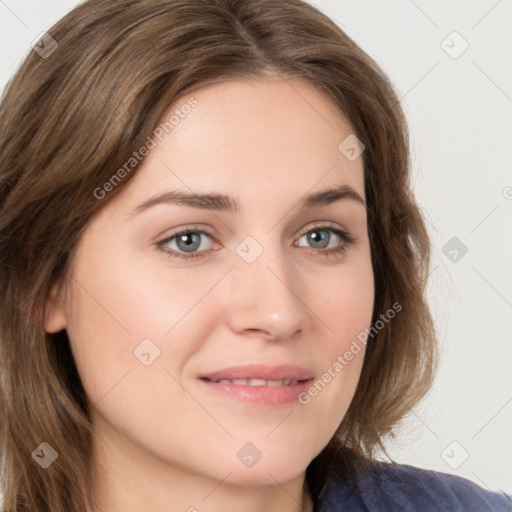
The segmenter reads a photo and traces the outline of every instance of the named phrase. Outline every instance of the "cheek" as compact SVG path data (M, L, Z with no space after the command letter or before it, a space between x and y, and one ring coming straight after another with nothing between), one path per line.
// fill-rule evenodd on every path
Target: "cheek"
M164 258L156 263L153 259L150 264L135 257L126 249L104 253L98 249L108 244L106 240L85 241L81 249L83 256L73 273L69 308L66 312L68 333L73 354L82 383L92 404L99 404L100 409L107 407L115 424L136 426L136 418L144 411L142 417L154 416L157 422L161 410L170 406L186 407L190 400L173 378L182 381L182 372L189 358L200 349L201 343L210 336L218 317L214 312L216 306L215 293L209 293L227 269L221 268L202 274L200 278L185 269L170 268Z
M323 290L316 290L319 304L318 308L324 321L332 336L326 337L326 343L331 359L348 349L354 339L370 325L372 318L374 303L374 280L372 267L368 252L367 257L362 256L348 265L339 269L339 273L333 278L323 280Z
M370 258L361 258L357 263L341 268L335 279L323 280L325 286L322 293L317 289L317 312L325 327L325 335L320 343L322 367L317 379L307 391L299 398L299 402L305 407L310 409L311 416L323 419L324 423L325 443L330 438L342 420L349 406L355 392L362 368L366 346L366 334L371 325L374 302L374 281Z
M157 280L148 278L148 269L130 258L125 251L103 251L99 248L109 246L104 239L85 240L77 255L79 263L74 269L71 281L71 292L66 313L68 334L72 350L82 382L92 403L96 403L130 372L130 381L137 370L146 368L143 362L155 360L159 355L162 337L185 312L185 306L177 296L172 304L164 294L164 288Z

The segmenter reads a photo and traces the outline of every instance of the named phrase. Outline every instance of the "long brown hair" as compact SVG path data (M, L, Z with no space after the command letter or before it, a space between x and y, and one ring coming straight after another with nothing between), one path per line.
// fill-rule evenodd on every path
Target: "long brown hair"
M32 50L4 91L0 106L0 252L1 480L5 512L82 511L93 509L90 475L92 429L90 407L71 355L66 331L51 335L44 331L45 307L53 286L64 278L77 243L94 214L129 183L137 168L127 174L101 199L93 192L108 182L157 127L164 112L173 102L198 88L234 78L261 78L271 72L287 79L305 79L333 99L367 149L363 152L368 221L375 285L374 322L396 302L403 309L368 342L360 381L347 413L330 443L308 466L305 483L316 505L330 478L350 474L357 464L371 461L401 419L425 395L432 382L437 353L434 328L424 294L429 265L429 242L425 226L410 188L407 126L394 87L375 62L329 18L302 0L90 0L79 5L54 26L36 52ZM59 454L47 470L34 463L33 451L45 441Z

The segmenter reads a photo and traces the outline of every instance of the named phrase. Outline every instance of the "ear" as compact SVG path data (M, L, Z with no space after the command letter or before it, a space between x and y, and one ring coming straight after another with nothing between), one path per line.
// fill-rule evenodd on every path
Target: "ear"
M56 333L66 328L66 317L58 296L58 286L57 284L53 286L47 299L45 311L45 330L49 333Z

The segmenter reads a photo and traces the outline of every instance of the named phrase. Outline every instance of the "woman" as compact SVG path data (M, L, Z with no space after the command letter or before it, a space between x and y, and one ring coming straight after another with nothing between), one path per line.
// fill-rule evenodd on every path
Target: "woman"
M301 0L89 0L68 14L41 39L7 87L0 109L0 178L2 421L2 481L5 511L201 511L511 510L508 496L483 490L465 479L396 464L377 463L376 455L406 413L424 396L432 381L437 355L433 323L423 295L429 262L428 234L409 186L407 128L395 92L378 66L328 18Z

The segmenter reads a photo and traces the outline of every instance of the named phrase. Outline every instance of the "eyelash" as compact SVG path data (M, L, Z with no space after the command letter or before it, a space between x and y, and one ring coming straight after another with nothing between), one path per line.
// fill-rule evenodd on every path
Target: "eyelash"
M347 231L327 225L317 225L309 229L300 236L299 239L308 234L315 231L329 231L335 234L341 238L343 245L333 248L327 249L317 249L311 248L313 251L318 252L327 257L340 257L345 253L349 246L353 245L358 239ZM193 253L184 253L166 248L165 245L181 235L193 233L200 234L206 234L215 241L212 234L204 230L195 229L191 227L183 229L172 234L168 237L157 244L158 248L165 252L169 257L186 261L201 257L205 251L201 251Z

